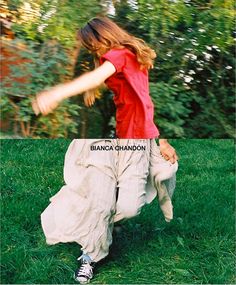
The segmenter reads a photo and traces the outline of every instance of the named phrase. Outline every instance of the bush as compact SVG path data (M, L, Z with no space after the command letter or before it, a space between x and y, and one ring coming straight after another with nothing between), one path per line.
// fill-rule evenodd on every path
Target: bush
M24 49L17 52L16 57L25 60L20 64L16 65L12 64L10 67L11 69L10 76L4 78L3 81L2 95L0 100L2 113L2 120L6 120L10 121L13 132L25 137L48 137L52 138L61 137L66 137L71 135L77 133L78 109L78 105L72 103L68 100L64 102L51 114L45 117L36 117L33 112L31 105L31 101L37 93L49 87L58 83L70 73L65 67L69 65L67 56L63 48L55 42L49 42L41 44L37 44L30 42L24 42ZM19 45L19 41L15 41L14 44ZM13 62L16 58L10 58Z
M159 127L160 131L162 137L185 137L185 132L184 127L185 121L188 116L190 112L189 107L190 98L191 98L184 88L180 88L179 86L168 83L161 82L157 83L150 83L150 91L155 107L155 115L156 123Z

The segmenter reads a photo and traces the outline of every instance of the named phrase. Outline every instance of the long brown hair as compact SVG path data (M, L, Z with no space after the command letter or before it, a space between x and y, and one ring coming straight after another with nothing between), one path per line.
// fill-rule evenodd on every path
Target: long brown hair
M82 28L78 32L78 39L82 45L93 53L98 57L105 53L109 50L113 48L121 49L125 47L131 51L137 56L137 60L140 64L141 69L146 68L148 69L153 67L153 61L157 54L141 39L133 36L121 28L115 23L111 20L106 17L96 17L91 20Z

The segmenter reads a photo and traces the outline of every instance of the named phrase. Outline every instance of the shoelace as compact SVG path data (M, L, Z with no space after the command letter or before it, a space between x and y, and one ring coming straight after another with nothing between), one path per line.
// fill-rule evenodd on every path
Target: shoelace
M87 262L83 262L80 268L77 276L85 276L89 278L92 278L93 274L93 270L92 272L93 267Z

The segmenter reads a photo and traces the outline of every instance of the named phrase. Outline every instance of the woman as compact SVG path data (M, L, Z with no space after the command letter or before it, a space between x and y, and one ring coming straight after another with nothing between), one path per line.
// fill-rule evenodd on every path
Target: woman
M110 246L112 242L112 233L114 223L121 220L131 218L139 214L144 205L151 202L157 195L166 221L170 221L173 217L171 199L175 185L175 174L177 170L177 162L173 163L164 159L154 140L110 139L74 139L70 145L65 156L64 171L65 184L56 195L50 199L51 203L41 215L42 225L47 243L51 245L61 242L76 242L82 246L82 254L78 259L81 263L75 273L75 279L81 283L88 283L93 276L93 269L95 264L108 255Z
M95 99L95 89L105 82L115 95L114 100L116 107L116 140L74 140L69 147L66 155L64 172L66 185L51 199L51 203L42 215L42 224L48 243L66 242L75 241L82 246L83 253L81 257L82 263L75 273L75 279L83 284L89 282L93 275L93 265L107 255L112 238L113 223L121 219L129 218L138 214L142 206L147 202L146 195L146 187L149 171L154 173L152 181L159 190L159 199L166 198L169 203L167 208L171 207L170 201L159 176L156 165L164 165L163 172L173 174L177 171L176 164L177 156L174 149L168 144L167 140L159 140L160 148L153 152L156 147L154 139L160 135L153 121L153 104L149 95L148 78L148 71L153 65L153 60L156 55L143 41L130 35L107 18L98 17L88 22L86 26L79 31L78 37L82 45L94 54L95 60L100 66L67 83L58 86L38 94L33 103L33 108L36 114L41 113L46 115L54 110L63 99L87 92L84 96L85 103L88 107L93 104ZM144 147L142 151L116 151L119 145L127 146L140 145ZM95 144L109 145L110 151L96 152L92 151L90 147Z
M115 93L114 100L116 107L116 135L118 138L147 139L158 137L159 133L153 121L153 104L149 95L148 75L148 71L153 65L153 61L156 55L154 51L145 44L142 40L130 35L118 26L108 18L95 18L88 22L86 26L79 31L78 38L83 46L92 52L97 62L99 61L100 66L89 72L67 83L59 85L38 95L33 103L33 108L36 114L41 112L44 116L55 109L61 101L69 97L84 93L95 89L105 82L110 89ZM85 96L85 102L90 105L94 99L94 92L88 92Z

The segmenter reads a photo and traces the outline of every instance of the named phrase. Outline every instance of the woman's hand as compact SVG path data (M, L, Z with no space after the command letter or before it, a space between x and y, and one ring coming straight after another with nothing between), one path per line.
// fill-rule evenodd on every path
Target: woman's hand
M41 114L46 115L52 112L59 104L62 99L60 95L59 88L54 88L48 91L44 91L38 94L35 99L32 103L32 107L34 111L34 112L37 116L39 113L43 113Z
M174 148L170 145L166 139L159 139L160 150L161 154L165 159L169 161L173 164L178 160L178 157Z
M94 90L90 90L86 91L83 97L84 97L84 102L86 107L90 107L95 103L96 95Z

